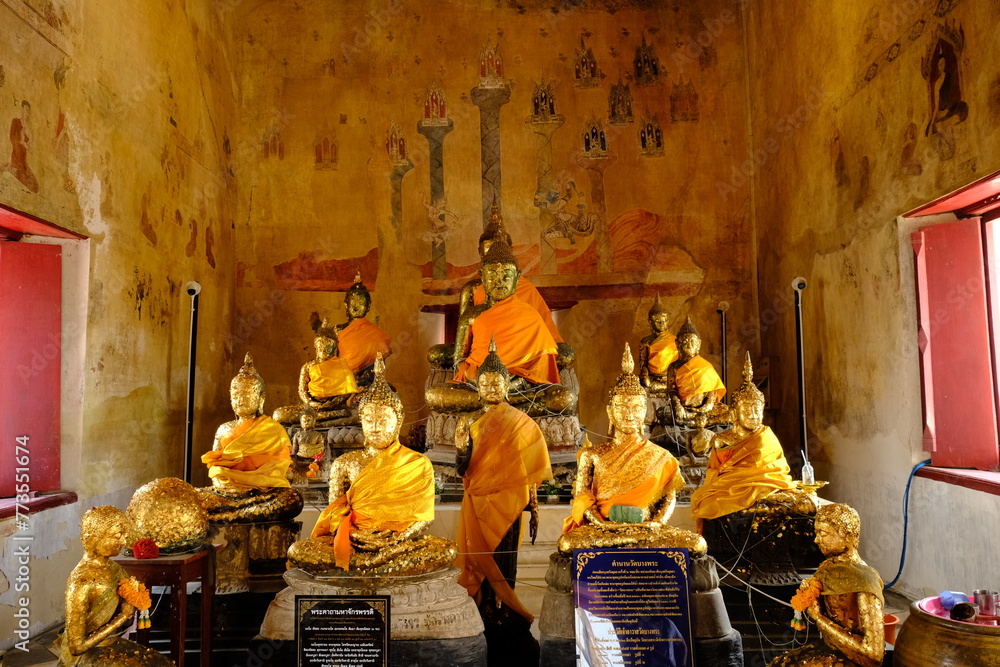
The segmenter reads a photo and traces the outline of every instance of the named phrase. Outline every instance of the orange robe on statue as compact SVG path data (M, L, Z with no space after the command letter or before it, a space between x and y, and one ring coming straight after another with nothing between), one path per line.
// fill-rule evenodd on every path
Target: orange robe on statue
M225 486L245 489L260 488L290 487L285 475L291 464L290 454L291 444L285 428L268 416L261 415L239 425L227 436L220 441L218 449L207 452L201 458L202 462L209 466L209 477Z
M362 317L355 319L346 327L338 333L338 356L345 361L353 373L372 365L375 361L376 356L380 351L384 359L391 353L391 342L389 337L375 324Z
M678 393L683 401L695 395L715 391L717 400L722 398L726 392L726 388L712 364L700 356L695 356L676 371L675 378Z
M679 355L676 344L676 337L669 332L664 331L657 336L649 345L649 353L647 365L648 373L656 375L664 375L669 365L678 358Z
M417 521L431 521L434 517L434 480L432 464L428 458L403 446L397 441L378 453L358 474L345 494L335 499L321 513L311 534L313 538L333 534L336 566L348 570L353 549L350 538L352 529L404 531Z
M472 344L467 357L460 364L453 381L459 383L476 376L478 368L487 356L491 337L495 337L498 354L512 375L523 377L534 383L559 383L559 374L556 362L557 350L555 341L537 312L529 305L515 295L497 303L474 319L471 329Z
M605 466L616 471L614 489L603 488L596 479L592 487L574 497L571 509L573 514L564 520L563 533L587 524L585 512L594 506L602 518L608 519L613 506L620 505L644 508L666 491L677 491L685 485L683 476L679 474L679 463L671 453L649 441L643 439L615 449L605 462Z
M471 460L463 480L465 492L460 512L457 542L460 553L455 564L463 570L458 581L474 596L479 592L484 579L488 580L499 600L530 621L534 618L521 603L507 582L493 558L493 552L529 502L529 489L551 476L551 469L545 440L537 424L523 412L505 403L500 403L474 422L470 428L473 445Z
M692 493L691 502L692 516L699 522L724 516L744 509L776 490L796 488L780 443L769 427L764 426L758 431L732 447L719 451L713 449L703 485Z
M335 355L323 361L312 365L309 369L309 377L308 390L310 395L318 399L328 398L345 394L355 393L359 391L352 369L344 359Z
M515 295L533 307L539 314L552 335L556 343L564 342L553 320L550 309L537 289L527 278L521 276L518 281ZM479 305L485 303L486 298L484 286L480 284L475 289L473 295L473 305Z

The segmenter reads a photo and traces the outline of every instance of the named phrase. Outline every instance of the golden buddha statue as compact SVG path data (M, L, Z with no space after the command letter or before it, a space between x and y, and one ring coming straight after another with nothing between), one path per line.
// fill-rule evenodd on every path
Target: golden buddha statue
M402 403L385 379L384 364L379 353L374 366L374 381L360 399L359 408L365 441L364 449L342 455L333 462L330 473L330 505L321 513L310 538L296 542L288 550L288 563L314 574L336 570L356 572L364 576L389 575L418 575L449 566L458 554L454 542L421 534L434 518L434 473L429 458L403 446L397 439L404 415Z
M877 667L882 664L885 650L882 581L877 571L859 557L860 517L853 508L844 504L831 504L818 508L815 518L815 542L826 557L813 577L802 582L799 595L808 595L811 588L818 593L804 612L817 625L823 641L812 643L784 654L770 663L770 667L825 667L830 665L868 667Z
M129 578L122 567L110 558L120 554L132 529L124 512L112 506L98 506L87 511L81 521L81 539L84 553L82 559L73 569L68 580L65 595L66 626L56 641L60 667L163 667L175 664L156 651L116 636L128 628L137 609L119 595L120 582Z
M532 616L519 600L513 589L516 574L522 512L528 507L531 513L531 534L533 543L538 529L537 486L552 475L546 442L539 427L529 416L507 403L510 375L497 353L495 341L491 341L489 353L478 369L477 385L484 409L460 420L455 436L457 472L463 476L465 491L460 513L457 542L460 555L455 564L462 570L459 581L478 602L484 619L490 618L502 604L531 623Z
M639 361L641 383L647 390L650 397L657 396L667 397L670 393L671 387L667 380L667 369L679 356L675 336L667 330L669 323L669 314L663 306L658 294L648 313L648 318L651 334L641 339Z
M266 386L254 367L251 355L247 353L244 364L230 385L231 403L236 419L222 424L217 430L212 450L201 456L207 467L214 486L198 490L202 503L208 512L210 521L238 523L287 520L296 517L303 507L303 500L298 491L290 487L286 474L291 464L290 451L291 444L284 427L263 413Z
M678 333L676 341L678 356L667 368L666 375L670 393L674 420L676 424L703 427L725 421L728 416L728 408L719 401L726 394L726 387L711 363L700 356L701 340L700 335L688 316L685 323Z
M317 479L322 480L326 479L325 471L329 470L329 461L326 455L326 440L323 434L314 430L316 423L316 414L313 410L309 409L303 412L300 418L300 429L293 434L291 451L292 463L290 470L291 481L293 485L306 485Z
M672 547L689 549L692 556L704 555L708 549L701 535L666 524L675 506L676 493L685 483L674 455L641 437L648 395L633 372L634 364L629 347L626 343L622 363L622 372L611 392L608 413L613 432L611 441L580 449L571 515L564 523L563 534L558 541L558 552L568 554L575 548L634 547Z
M517 404L530 402L528 415L557 414L573 411L576 404L576 393L559 384L558 351L556 343L538 312L515 294L520 274L517 260L506 241L494 240L484 258L480 271L487 300L482 304L469 307L460 318L453 358L459 361L454 378L450 381L432 386L426 390L426 401L431 410L439 412L470 412L479 408L480 400L475 387L477 368L486 358L491 340L495 340L500 358L504 360L513 378L510 388L510 403Z
M300 420L303 410L311 409L317 412L317 420L320 424L351 417L350 409L355 407L358 392L370 385L373 379L372 367L377 353L386 359L391 353L390 339L379 327L366 318L371 306L371 294L362 282L359 270L345 296L346 322L332 326L325 320L319 325L314 339L315 359L304 364L300 371L298 389L301 404L279 407L273 414L274 419L288 426Z

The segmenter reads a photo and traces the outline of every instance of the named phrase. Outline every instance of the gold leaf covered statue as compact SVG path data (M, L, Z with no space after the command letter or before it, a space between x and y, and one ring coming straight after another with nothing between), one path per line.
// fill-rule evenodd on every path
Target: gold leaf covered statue
M364 575L415 575L430 572L450 565L458 554L454 543L437 537L420 535L434 518L434 472L428 457L404 447L397 439L404 415L402 403L385 379L382 355L376 355L374 383L361 396L359 408L366 447L338 457L330 468L330 504L321 514L309 539L296 542L288 550L288 563L314 574L336 570L357 571Z
M877 571L859 557L860 518L853 508L844 504L831 504L818 508L815 518L816 541L826 558L811 579L802 582L800 591L807 591L812 585L812 579L818 581L819 596L806 610L806 614L817 626L823 641L812 643L787 653L772 661L770 667L817 667L840 666L877 667L882 664L885 646L883 606L883 583Z
M670 317L658 295L648 313L648 317L651 333L640 341L639 367L641 384L647 389L649 396L668 397L672 387L667 378L667 370L679 355L675 336L667 330Z
M726 392L726 388L719 375L710 362L700 356L701 338L689 316L679 332L676 341L679 356L666 368L667 383L671 388L671 399L674 421L680 425L690 425L702 427L723 422L727 418L728 409L720 401Z
M180 479L168 477L154 480L140 487L133 495L126 509L126 514L133 528L128 543L129 548L139 539L151 539L157 544L160 554L167 555L190 551L205 543L209 528L207 512L202 505L198 491L189 484Z
M175 664L154 650L118 637L132 622L136 608L119 595L120 582L129 578L122 567L110 558L120 553L132 528L124 512L112 506L99 506L86 511L81 522L81 538L84 554L82 559L73 569L68 580L65 595L66 627L56 640L60 667L163 667Z
M564 532L558 542L558 551L568 555L574 548L602 547L673 547L689 549L692 556L704 555L708 549L701 535L666 524L674 508L676 492L685 485L677 460L671 453L641 437L648 395L633 372L634 364L629 347L626 343L622 363L622 372L611 392L608 413L613 429L612 441L580 449L571 515L564 523Z
M731 428L713 437L708 468L704 482L691 496L692 515L701 525L703 521L718 518L745 509L768 497L775 504L796 504L800 513L811 514L815 509L807 494L797 491L780 443L771 429L763 424L764 396L753 382L753 371L749 353L746 354L743 373L743 383L732 395L731 415L733 422Z
M539 427L529 416L507 403L510 375L497 353L495 342L491 342L489 354L478 370L478 391L483 403L483 410L461 420L456 430L457 472L462 475L465 491L460 512L457 542L461 554L455 564L463 570L459 581L478 602L485 620L502 604L531 622L532 616L520 601L513 589L516 574L522 512L528 507L532 513L531 534L533 543L537 532L537 486L552 475L546 442ZM514 552L497 558L495 553Z
M298 421L303 410L311 409L317 412L317 421L321 424L330 420L349 417L348 409L354 407L358 392L373 382L373 366L377 353L386 359L391 353L390 339L378 326L367 319L372 300L370 293L362 281L359 270L345 296L345 310L347 322L332 327L323 319L314 339L315 359L302 366L299 377L298 390L302 404L297 406L284 406L275 411L274 418L284 424L292 424Z
M216 432L213 449L202 456L202 462L208 466L213 486L198 491L211 521L244 522L277 521L295 518L303 508L303 500L298 491L290 487L286 474L291 464L290 453L291 444L285 429L270 417L263 414L265 384L253 365L251 355L247 352L244 365L230 384L231 404L237 419L222 424Z
M504 240L494 240L483 259L480 272L486 296L484 304L469 307L460 317L453 358L458 362L455 376L451 381L429 387L425 396L429 407L436 412L471 412L479 408L479 396L473 385L477 370L487 356L491 339L495 339L499 355L513 376L510 399L512 403L531 402L528 413L532 415L560 413L572 410L576 404L576 393L559 384L558 349L553 336L537 311L515 294L520 275L518 262L509 245Z

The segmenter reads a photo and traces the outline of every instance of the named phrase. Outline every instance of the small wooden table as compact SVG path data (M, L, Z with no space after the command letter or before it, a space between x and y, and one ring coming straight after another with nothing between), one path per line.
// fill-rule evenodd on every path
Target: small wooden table
M178 667L184 667L186 634L187 630L187 583L200 579L202 588L201 621L201 667L210 667L213 606L215 587L216 549L210 545L206 545L194 553L160 557L153 559L141 559L122 557L114 559L130 576L134 576L149 588L156 586L170 586L171 592L170 655ZM149 646L149 629L138 630L138 642Z

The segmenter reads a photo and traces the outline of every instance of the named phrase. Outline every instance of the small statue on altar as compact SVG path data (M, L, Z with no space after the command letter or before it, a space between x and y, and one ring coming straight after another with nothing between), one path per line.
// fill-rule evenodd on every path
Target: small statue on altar
M140 598L144 589L131 580L120 565L110 559L120 554L132 529L124 512L112 506L99 506L86 511L81 522L81 540L84 552L83 557L70 574L65 593L66 627L56 640L60 667L165 667L175 664L157 651L118 637L132 622L137 608L123 597L123 590L134 591ZM148 590L145 605L148 610Z
M330 504L320 515L310 538L296 542L288 549L289 564L314 574L338 570L357 572L363 576L382 575L410 576L427 573L450 565L458 554L454 543L437 537L421 535L434 518L434 471L428 458L403 446L398 438L404 415L402 402L385 379L384 361L378 353L374 367L374 383L360 396L359 409L365 441L364 449L342 455L332 464L330 474Z
M367 318L372 302L371 294L362 281L360 271L357 271L352 285L345 294L345 304L346 322L334 326L328 329L321 327L317 333L334 336L337 342L337 355L346 362L354 374L358 387L363 389L374 382L374 365L377 354L384 360L392 354L390 338L380 327Z
M669 315L662 303L658 294L648 313L648 317L651 333L640 341L640 351L639 362L641 383L647 390L650 397L668 397L672 386L667 382L667 369L679 356L675 336L667 330L669 323Z
M692 515L700 523L734 513L766 500L769 504L786 506L803 514L810 514L816 509L807 494L798 491L780 443L770 428L763 424L764 394L753 384L753 371L749 353L747 353L743 373L743 383L732 395L732 408L730 412L734 422L729 429L713 437L708 468L704 482L691 496Z
M580 452L571 516L564 521L563 535L558 540L558 552L569 555L575 548L636 547L673 547L689 549L692 556L704 555L708 550L704 539L696 533L671 526L667 522L674 509L676 493L685 483L676 458L667 451L642 437L647 395L633 371L634 363L629 347L626 343L622 364L622 372L611 392L608 410L613 432L611 441L583 448Z
M491 340L495 340L500 359L504 359L513 378L510 389L510 400L512 404L529 403L528 415L567 413L575 408L577 398L576 393L561 385L557 363L558 351L556 343L541 317L534 308L515 295L521 273L516 259L509 245L503 240L494 240L483 260L480 272L487 299L482 305L468 307L460 319L453 358L459 361L453 380L427 388L426 400L429 407L436 412L470 412L479 408L480 400L474 385L477 369L486 358Z
M313 481L326 479L329 463L326 450L326 441L323 434L315 430L316 420L316 413L310 409L303 412L300 418L300 429L293 434L291 452L293 464L290 469L292 485L307 485Z
M546 442L539 427L529 416L507 403L510 375L497 353L495 342L491 342L488 355L478 369L478 391L483 404L482 410L461 419L455 433L456 469L463 478L465 492L460 513L457 543L460 555L455 564L462 570L459 581L477 601L484 620L503 613L500 607L505 606L531 623L533 618L513 590L517 567L517 554L520 544L522 514L527 507L531 513L530 531L533 544L538 529L537 486L552 475Z
M823 641L812 643L784 654L771 662L769 667L825 667L829 665L867 667L879 667L885 654L883 583L877 571L859 557L860 517L853 508L844 504L831 504L818 508L815 517L815 541L826 558L812 577L803 581L792 605L799 609L805 606L805 613L817 625Z
M678 357L667 368L667 383L671 388L671 399L674 421L679 425L696 426L702 428L706 426L721 423L728 417L728 408L720 401L726 392L726 388L719 375L710 362L700 356L701 338L689 316L677 336Z
M288 520L298 515L304 504L298 491L290 487L286 474L291 464L290 452L291 444L284 427L263 413L265 384L253 365L251 354L247 353L244 364L230 385L231 403L236 419L222 424L217 430L212 450L201 456L208 468L213 487L199 489L199 495L211 521L239 523Z

